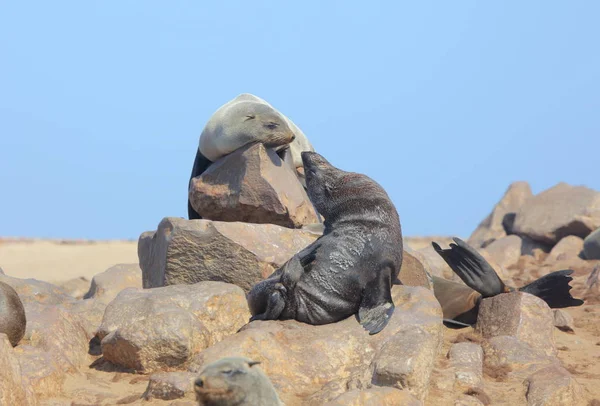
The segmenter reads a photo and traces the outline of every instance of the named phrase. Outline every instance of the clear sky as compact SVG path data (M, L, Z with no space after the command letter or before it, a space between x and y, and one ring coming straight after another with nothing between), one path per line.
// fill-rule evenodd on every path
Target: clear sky
M512 181L528 180L535 194L561 181L600 189L599 163L600 139L600 1L304 1L287 2L265 1L0 1L0 236L76 238L137 238L142 231L154 229L164 216L187 216L187 185L201 129L217 107L246 91L266 100L297 123L320 153L341 169L368 174L383 186L396 204L405 235L455 235L467 237L488 213Z

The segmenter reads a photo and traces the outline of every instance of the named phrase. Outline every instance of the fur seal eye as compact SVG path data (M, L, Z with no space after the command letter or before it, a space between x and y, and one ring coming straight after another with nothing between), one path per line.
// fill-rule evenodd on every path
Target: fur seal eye
M274 122L270 122L265 125L265 126L270 129L274 129L278 127L279 125L279 124Z
M247 120L255 119L256 116L254 115L247 115L244 121L249 121Z

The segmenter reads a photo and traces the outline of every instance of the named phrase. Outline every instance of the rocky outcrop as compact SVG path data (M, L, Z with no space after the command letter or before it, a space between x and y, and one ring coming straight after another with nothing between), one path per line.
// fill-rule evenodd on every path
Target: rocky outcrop
M107 304L115 298L119 292L129 287L142 288L142 272L138 264L118 264L101 273L94 276L88 291L84 296L84 299L89 299L91 298L98 299Z
M166 218L161 221L156 232L143 233L140 238L138 248L144 288L149 288L181 284L191 284L203 281L220 281L235 284L247 291L256 283L268 276L295 254L317 238L314 234L270 224L250 224L235 222L215 222L208 220L186 220L179 218Z
M284 163L274 150L265 148L263 144L258 143L241 148L215 162L200 176L192 179L190 183L189 197L191 205L203 219L231 222L237 221L260 224L276 224L286 227L299 228L303 225L318 222L315 210L302 185L298 180L293 169Z
M560 183L555 186L542 192L526 201L517 212L513 228L514 233L528 237L534 240L553 245L566 236L573 235L585 238L594 230L600 227L600 192L581 186L572 186L565 183Z
M530 186L527 182L515 182L510 185L501 199L496 205L492 211L479 225L466 242L476 248L481 248L486 246L496 240L506 236L508 230L508 234L512 233L512 227L514 220L515 214L526 201L533 196Z
M293 321L256 321L247 325L236 334L201 352L191 363L189 371L196 372L204 365L226 356L243 356L261 362L261 366L273 383L284 402L294 404L301 399L309 399L316 404L323 404L333 400L352 388L367 389L372 384L400 388L423 400L426 395L433 362L440 348L442 336L441 309L432 292L421 287L394 286L392 292L396 309L386 328L372 337L357 322L354 316L337 323L315 326Z
M145 290L132 288L124 289L107 308L97 336L101 341L101 347L104 358L114 364L137 371L148 372L178 368L183 368L193 355L233 334L249 320L250 316L244 292L237 286L220 282L203 282L193 285L179 285Z

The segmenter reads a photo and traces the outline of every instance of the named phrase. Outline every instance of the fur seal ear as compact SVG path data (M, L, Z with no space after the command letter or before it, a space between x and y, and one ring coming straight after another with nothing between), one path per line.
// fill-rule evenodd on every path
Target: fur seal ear
M256 116L252 114L248 114L250 115L246 115L244 122L245 121L251 120L256 118Z
M248 363L249 367L251 367L255 365L261 364L261 362L259 361L249 361Z

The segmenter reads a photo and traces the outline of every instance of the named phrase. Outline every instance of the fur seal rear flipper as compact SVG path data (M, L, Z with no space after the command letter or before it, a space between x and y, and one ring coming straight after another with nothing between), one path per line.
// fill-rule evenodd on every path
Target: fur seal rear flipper
M545 301L552 308L562 308L582 305L585 301L573 298L570 293L572 287L568 284L573 278L569 276L573 273L573 270L559 270L546 275L534 281L529 284L518 289L520 291L529 293L539 297Z
M479 305L481 297L490 297L507 292L520 291L532 294L539 297L547 303L550 308L560 308L583 305L583 301L572 297L570 293L571 287L570 285L572 270L563 270L550 273L527 285L518 289L506 286L488 262L473 248L458 238L452 238L457 244L450 244L450 249L441 249L437 243L432 242L434 249L448 264L467 286L438 277L433 277L434 294L442 306L445 322L455 324L459 326L463 324L471 325L476 323Z
M463 281L468 286L478 292L484 297L491 297L508 291L505 285L491 266L477 251L459 238L454 237L455 244L451 243L449 249L443 249L436 243L432 241L432 245L437 253L443 258L450 267Z

